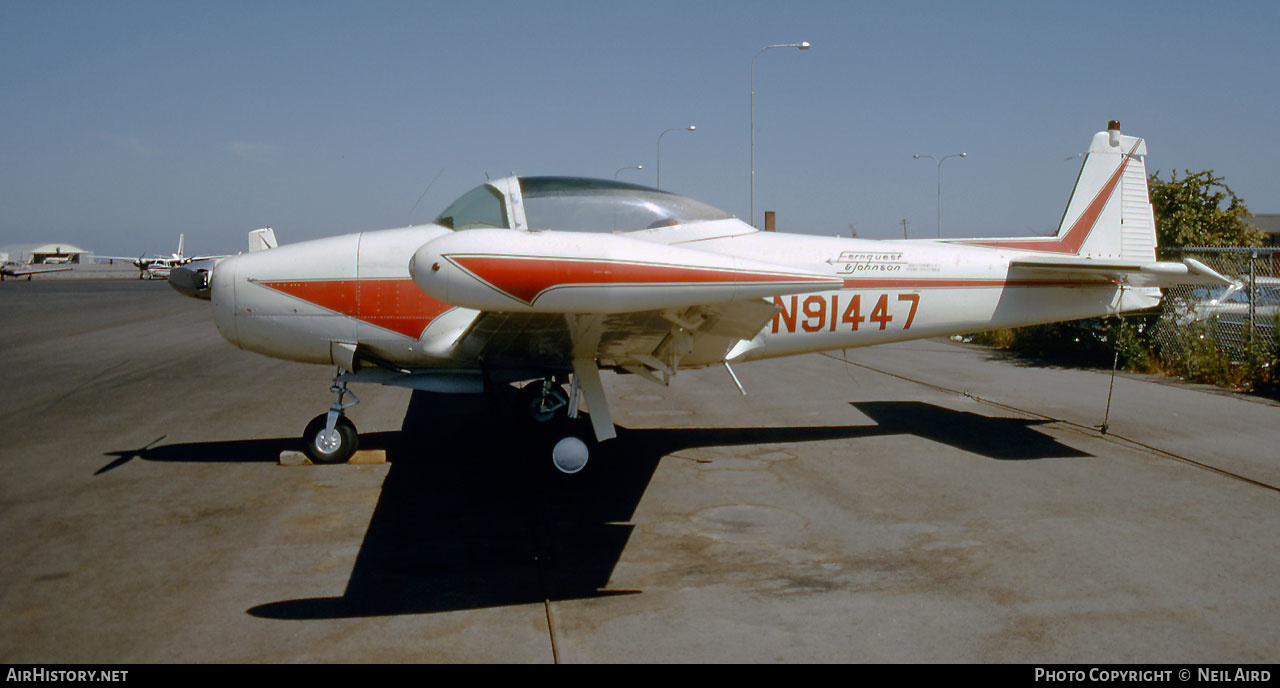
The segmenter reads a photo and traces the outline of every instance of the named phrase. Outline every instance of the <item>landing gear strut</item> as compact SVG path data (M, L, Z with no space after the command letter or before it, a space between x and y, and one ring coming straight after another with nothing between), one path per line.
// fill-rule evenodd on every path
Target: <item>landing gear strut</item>
M571 400L562 387L563 380L548 378L529 383L519 391L517 408L538 428L546 428L555 435L568 424L557 422L561 414L569 419L576 418L576 409L569 406L577 400ZM582 470L587 464L589 453L588 443L572 434L559 439L551 448L551 458L556 469L565 474L573 474Z
M339 370L329 391L336 393L336 398L327 413L318 415L309 422L303 434L304 451L314 464L333 464L346 462L358 448L358 434L353 423L345 417L343 411L359 403L358 398L346 388L346 382L338 379L343 371ZM343 403L346 395L351 395L352 401Z
M551 379L544 379L539 381L535 381L522 388L519 395L519 403L520 409L528 414L528 418L534 422L540 424L552 421L562 409L566 408L569 401L560 384Z
M536 380L524 386L517 396L519 412L531 420L534 432L543 438L538 446L549 448L553 466L562 473L574 474L583 470L588 462L589 455L598 446L600 441L613 436L611 421L606 421L609 432L603 438L597 428L587 428L579 418L578 401L583 392L582 385L587 373L591 375L588 384L594 383L591 391L600 391L599 396L586 395L592 414L593 426L599 422L598 417L608 418L608 411L598 381L598 373L592 360L591 365L575 372L571 380L566 376ZM571 381L571 391L566 395L562 385Z

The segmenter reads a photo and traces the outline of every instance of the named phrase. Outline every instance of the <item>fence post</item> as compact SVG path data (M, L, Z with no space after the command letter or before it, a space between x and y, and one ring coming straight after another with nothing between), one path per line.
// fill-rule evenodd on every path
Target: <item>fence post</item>
M1258 292L1256 286L1256 261L1258 257L1258 253L1256 249L1251 251L1250 255L1249 272L1249 297L1248 301L1249 333L1249 349L1251 358L1256 350L1255 331L1256 301Z

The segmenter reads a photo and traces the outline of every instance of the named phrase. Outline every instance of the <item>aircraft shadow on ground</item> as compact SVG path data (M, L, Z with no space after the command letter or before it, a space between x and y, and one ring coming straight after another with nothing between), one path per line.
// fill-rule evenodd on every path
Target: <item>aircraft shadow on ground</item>
M300 620L419 614L639 593L606 587L633 530L631 519L662 457L689 448L841 440L909 433L990 458L1003 460L1087 456L1033 429L1040 421L995 418L955 411L920 402L858 402L853 405L876 422L871 426L659 429L618 429L618 438L594 449L589 468L573 476L557 474L549 461L549 447L566 429L531 430L492 410L514 406L481 396L442 395L414 392L400 431L361 435L361 447L386 448L390 468L344 593L338 597L289 600L255 606L247 612L261 618ZM273 439L167 445L108 454L119 457L99 473L131 459L183 462L277 461L280 449L297 448L297 439ZM589 422L583 417L579 430L585 435Z
M997 460L1029 460L1051 458L1070 458L1087 457L1091 455L1068 446L1033 428L1052 421L991 417L979 414L957 411L921 402L850 402L853 406L876 422L881 434L911 434L974 454Z

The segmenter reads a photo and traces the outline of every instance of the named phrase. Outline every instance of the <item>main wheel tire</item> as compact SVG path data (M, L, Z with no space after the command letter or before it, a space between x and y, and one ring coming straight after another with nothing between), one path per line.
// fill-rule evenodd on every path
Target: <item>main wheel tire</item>
M576 436L571 435L561 439L553 445L551 452L552 463L559 472L570 475L580 472L587 466L590 453L590 447L589 443Z
M334 431L330 433L326 432L327 414L321 414L309 422L303 434L304 451L314 464L334 464L347 462L358 448L358 434L352 422L342 415L337 418Z
M537 424L547 423L556 418L558 414L562 413L568 401L568 396L559 385L552 387L547 403L543 405L542 387L540 382L534 382L521 389L519 397L519 406L525 412L526 418Z

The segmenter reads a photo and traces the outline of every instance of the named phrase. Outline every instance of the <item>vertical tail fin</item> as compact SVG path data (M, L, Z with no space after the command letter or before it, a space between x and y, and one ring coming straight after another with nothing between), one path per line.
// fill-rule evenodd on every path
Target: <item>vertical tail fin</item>
M1118 122L1111 121L1107 130L1094 135L1087 150L1081 170L1056 235L1051 238L1035 238L961 240L955 243L1100 258L1155 261L1155 226L1152 207L1149 201L1145 164L1146 148L1144 139L1121 134Z
M1081 256L1150 261L1155 261L1155 226L1152 207L1149 201L1145 164L1146 146L1142 139L1121 134L1118 122L1113 121L1106 132L1100 132L1093 137L1078 179L1056 237Z
M261 229L253 230L248 233L248 243L250 252L255 252L275 248L278 244L273 228L267 227Z

